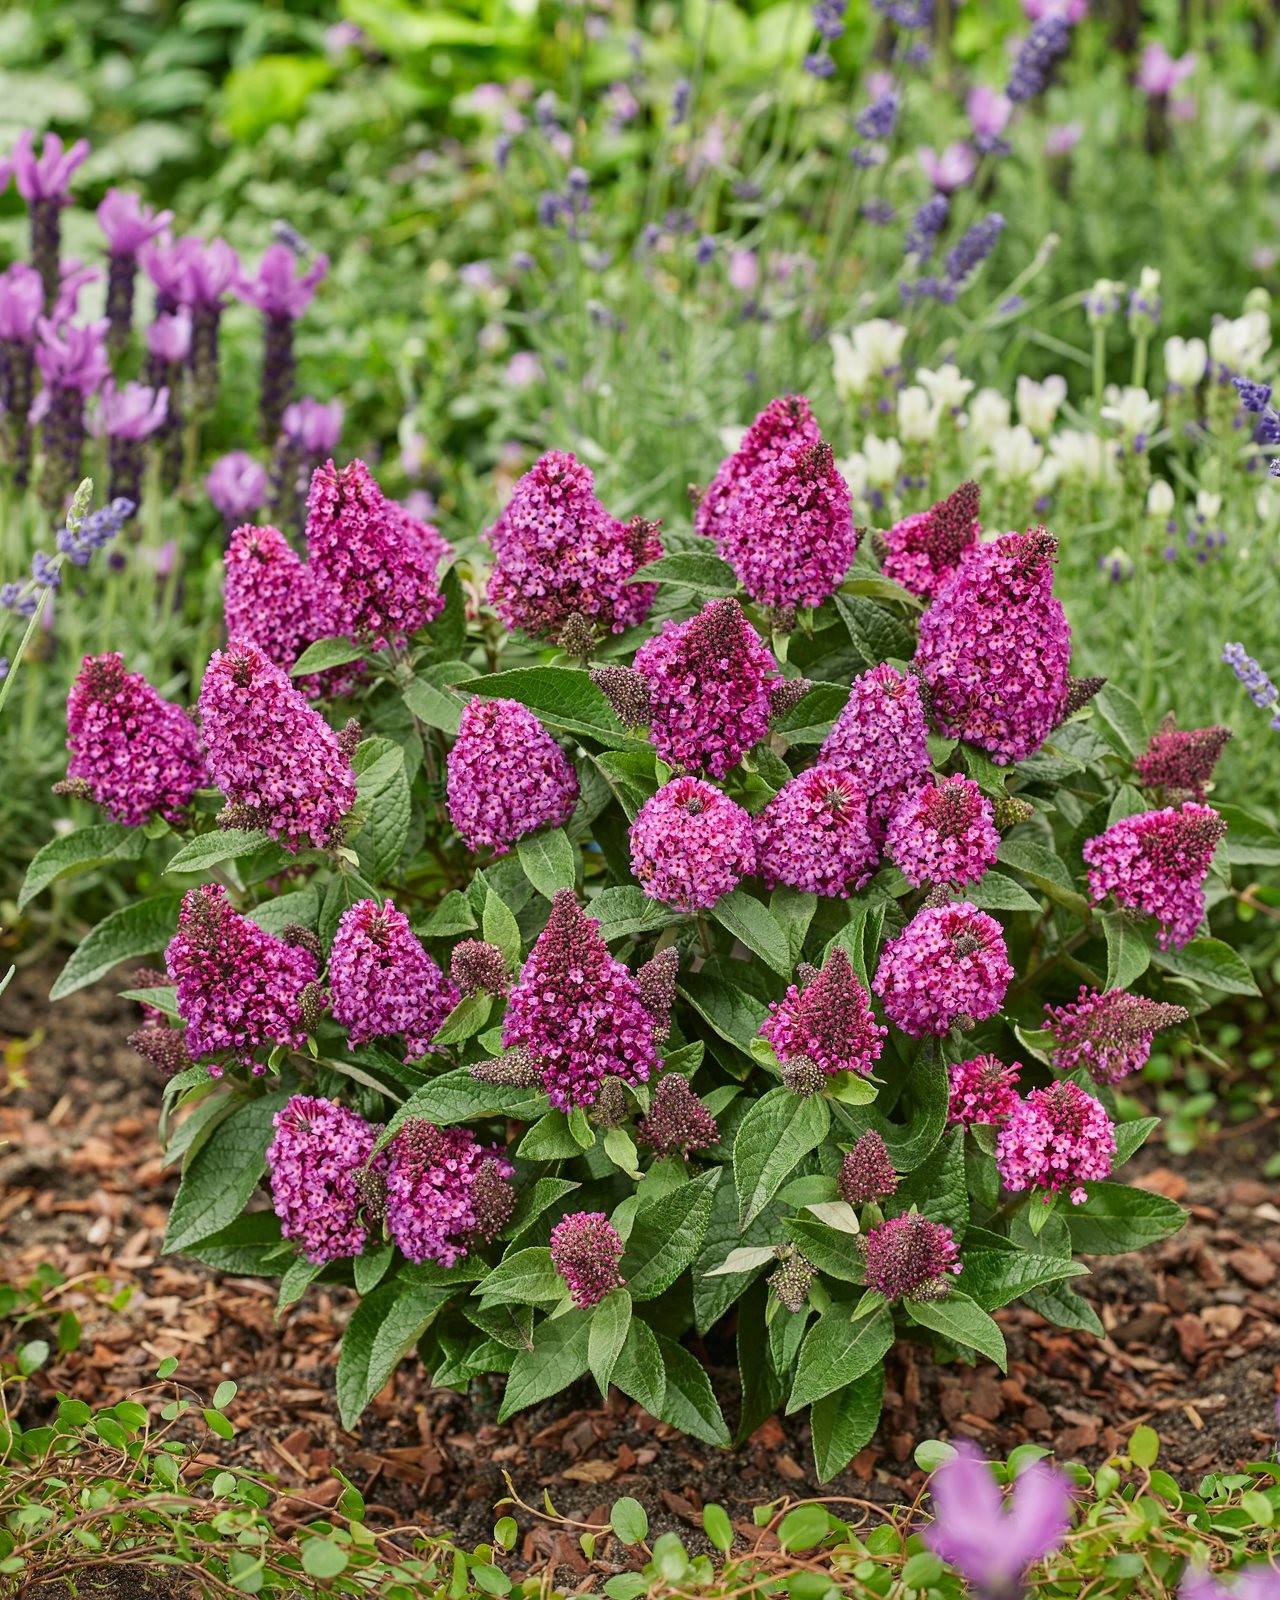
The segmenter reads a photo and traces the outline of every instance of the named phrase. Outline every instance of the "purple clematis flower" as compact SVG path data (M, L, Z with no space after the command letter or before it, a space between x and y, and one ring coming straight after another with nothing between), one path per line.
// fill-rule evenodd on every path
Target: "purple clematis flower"
M35 132L30 129L23 129L8 159L0 163L0 188L6 184L10 175L14 178L19 193L26 202L53 201L60 205L69 204L71 178L90 153L89 141L80 138L67 150L58 134L48 132L44 137L42 153L38 158L35 153Z
M919 147L917 157L920 167L935 190L942 193L950 193L972 182L977 166L975 153L969 144L956 141L939 154L930 146Z
M925 1543L964 1576L979 1600L1015 1600L1022 1595L1025 1569L1061 1544L1070 1521L1070 1482L1061 1472L1036 1461L1016 1478L1009 1510L1003 1509L1001 1492L985 1460L973 1445L963 1440L956 1447L957 1454L938 1469L931 1482L934 1521L924 1532Z
M260 508L266 498L267 470L244 451L232 451L215 462L205 481L212 502L230 526L243 522Z
M318 254L307 269L300 273L296 270L301 264L292 250L282 243L275 243L266 250L255 277L241 276L237 292L245 302L254 306L266 316L297 320L309 305L319 284L327 273L328 257Z
M1141 60L1136 79L1137 86L1151 97L1166 98L1195 70L1197 58L1194 52L1188 52L1180 58L1173 58L1161 43L1147 45Z
M162 233L173 220L173 211L165 210L157 213L135 193L111 187L97 208L97 217L106 239L110 257L135 258L142 247Z

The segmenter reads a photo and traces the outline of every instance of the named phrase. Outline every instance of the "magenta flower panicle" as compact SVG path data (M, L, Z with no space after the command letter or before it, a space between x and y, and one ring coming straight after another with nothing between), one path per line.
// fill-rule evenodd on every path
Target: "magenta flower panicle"
M976 1447L965 1439L957 1442L955 1456L938 1468L931 1481L933 1523L923 1532L926 1544L960 1573L972 1588L976 1600L1019 1600L1026 1570L1061 1544L1070 1523L1071 1483L1063 1473L1039 1460L1031 1463L1017 1476L1009 1508L1003 1508L999 1487Z
M1099 1101L1072 1081L1058 1081L1046 1087L1034 1089L1006 1118L997 1137L996 1162L1003 1185L1011 1191L1037 1190L1045 1200L1065 1188L1074 1206L1088 1199L1083 1183L1107 1178L1116 1148L1113 1124Z
M434 621L446 604L426 542L405 527L402 513L386 500L365 464L356 458L339 472L331 459L313 474L309 497L306 536L310 560L318 576L334 596L342 632L367 641L376 649L402 644Z
M351 1046L357 1047L379 1037L402 1035L406 1046L405 1063L418 1060L428 1052L435 1033L461 997L451 980L444 974L411 931L407 917L388 899L380 907L374 899L363 899L349 907L338 924L329 957L328 974L333 1019L347 1029Z
M1180 730L1171 716L1165 718L1150 740L1145 752L1134 764L1135 776L1144 788L1161 790L1166 799L1179 802L1188 799L1203 803L1210 787L1215 766L1232 734L1230 729L1218 726L1202 729Z
M385 1169L386 1155L372 1156L378 1131L354 1111L320 1097L295 1094L273 1118L276 1135L267 1150L267 1164L274 1211L281 1221L283 1237L296 1243L302 1255L315 1265L360 1255L369 1239L369 1229L362 1214L366 1198L361 1175L372 1157L375 1172Z
M770 889L777 883L824 896L846 898L869 881L878 866L879 850L873 838L866 798L852 776L831 765L818 765L787 781L755 819L759 874Z
M848 700L820 749L819 762L848 772L868 797L918 786L931 769L927 740L928 729L918 681L913 675L904 676L885 662L854 679Z
M886 943L872 988L882 1000L888 1021L912 1037L947 1033L952 1027L988 1019L998 1012L1014 973L1008 957L1002 929L995 919L966 901L921 909L897 938Z
M750 624L737 601L729 598L709 602L700 613L683 623L665 622L661 634L647 641L635 655L634 669L647 683L650 740L664 760L676 766L706 772L711 778L723 778L752 746L766 737L776 686L782 682L775 659Z
M889 824L886 843L889 854L914 888L924 884L961 886L979 881L996 860L1000 841L991 804L972 780L954 775L918 789L897 807Z
M628 582L637 569L662 555L655 525L638 520L626 526L611 516L594 494L594 475L572 453L553 451L540 458L515 486L507 506L486 535L496 559L488 587L488 598L508 628L521 630L539 639L557 639L571 617L582 617L606 632L617 633L645 621L656 594L656 585Z
M711 484L699 500L695 515L695 527L699 533L719 540L735 513L738 494L750 476L759 468L774 460L792 445L818 444L822 436L807 400L802 395L786 395L774 399L756 418L744 436L737 450L722 462Z
M869 1076L881 1053L887 1029L873 1018L869 998L857 979L846 951L837 945L815 977L803 989L793 982L782 1001L771 1003L769 1015L761 1025L760 1034L770 1042L783 1067L801 1057L813 1062L825 1077L846 1071Z
M1046 1026L1054 1040L1053 1062L1060 1071L1071 1072L1082 1066L1096 1082L1113 1084L1141 1069L1148 1059L1155 1033L1188 1020L1190 1014L1182 1007L1113 989L1102 993L1082 986L1075 1002L1045 1008Z
M661 1078L653 1089L650 1110L638 1123L636 1133L638 1142L662 1156L679 1155L687 1160L690 1153L714 1146L719 1140L719 1131L715 1119L692 1089L688 1079L677 1073L669 1073Z
M948 1124L965 1126L1001 1124L1020 1104L1018 1092L1019 1068L1004 1064L992 1055L984 1054L953 1065L949 1068L949 1095Z
M463 711L457 738L447 760L446 793L450 817L465 846L474 853L491 847L496 855L505 854L518 839L541 828L562 826L573 813L579 794L577 773L561 749L530 710L514 700L474 700Z
M302 1009L303 991L318 980L319 970L315 956L303 946L289 946L235 911L221 885L207 884L189 890L182 900L176 932L165 953L169 980L176 986L178 1012L186 1027L186 1046L192 1058L218 1057L210 1066L211 1076L221 1076L226 1061L250 1063L256 1076L266 1069L252 1058L254 1050L278 1046L300 1050L308 1037Z
M1051 592L1056 541L1041 527L1022 534L1011 533L977 548L947 577L921 619L915 660L932 693L932 713L942 731L980 746L1000 765L1032 756L1063 718L1069 688L1070 631L1062 606Z
M883 1137L872 1128L859 1135L854 1145L845 1155L837 1179L837 1189L841 1199L852 1205L861 1205L886 1199L896 1192L899 1180Z
M342 820L355 803L356 785L350 762L337 734L263 651L249 641L233 640L211 658L200 693L199 707L213 781L227 798L238 826L262 827L292 852L308 844L324 849L342 839Z
M1187 801L1181 807L1150 811L1118 820L1103 833L1088 840L1083 847L1091 898L1095 904L1110 894L1121 907L1158 921L1157 942L1162 949L1181 948L1193 937L1205 914L1204 884L1217 846L1228 826L1215 809Z
M85 657L67 698L69 781L80 787L115 820L139 827L156 815L178 824L196 791L208 781L196 726L184 709L162 698L141 674L126 672L119 652Z
M244 523L233 530L224 559L224 614L227 636L254 643L279 669L288 674L303 651L318 638L331 637L338 632L331 599L310 569L277 528ZM351 685L352 669L346 668L293 680L297 689L311 698L325 692L337 697Z
M907 1297L918 1300L944 1299L951 1289L951 1278L962 1271L951 1229L915 1212L907 1212L870 1227L862 1237L867 1285L892 1302Z
M553 1264L568 1288L574 1304L581 1309L590 1309L625 1282L617 1268L626 1250L622 1240L603 1212L577 1212L566 1216L551 1232L550 1245Z
M409 1261L416 1263L431 1261L450 1268L466 1255L473 1244L493 1237L510 1216L515 1197L508 1181L515 1173L501 1149L482 1147L470 1131L461 1127L439 1128L421 1118L409 1118L388 1145L385 1204L387 1231Z
M943 582L977 544L982 531L979 519L980 491L975 481L962 482L952 493L926 511L913 514L893 525L885 535L887 550L882 569L885 575L922 599L931 600Z
M751 819L744 809L717 788L695 777L682 777L664 784L640 809L630 829L632 871L648 898L666 903L686 913L708 910L754 869L756 856Z
M636 979L623 964L610 955L597 922L579 909L572 890L564 889L555 894L549 920L526 959L521 975L510 996L503 1026L503 1045L508 1049L523 1047L535 1061L553 1107L564 1110L594 1105L605 1077L617 1077L627 1084L644 1083L656 1069L655 1026Z

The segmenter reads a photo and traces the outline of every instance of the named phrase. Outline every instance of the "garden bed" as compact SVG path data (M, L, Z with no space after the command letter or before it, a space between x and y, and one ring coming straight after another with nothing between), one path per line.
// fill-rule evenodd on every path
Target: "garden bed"
M302 1517L337 1498L339 1469L396 1520L411 1514L467 1540L487 1537L505 1474L535 1503L545 1485L563 1513L602 1522L617 1495L632 1494L649 1508L655 1529L700 1527L703 1501L718 1500L749 1525L751 1504L786 1494L853 1495L886 1504L913 1496L921 1482L911 1452L922 1437L968 1435L995 1456L1028 1439L1093 1467L1122 1449L1135 1424L1150 1422L1161 1434L1161 1466L1183 1475L1230 1470L1270 1452L1270 1399L1280 1373L1280 1198L1261 1174L1274 1124L1243 1127L1178 1158L1154 1144L1135 1160L1140 1184L1182 1201L1191 1215L1181 1234L1138 1256L1100 1260L1082 1288L1108 1330L1105 1340L1053 1328L1025 1308L998 1313L1011 1355L1007 1378L991 1365L938 1367L925 1350L901 1343L889 1358L885 1416L874 1440L839 1478L821 1489L814 1475L806 1420L771 1418L739 1449L721 1454L653 1421L615 1391L606 1406L588 1383L498 1426L498 1388L466 1398L432 1387L418 1367L406 1362L351 1435L338 1426L332 1386L338 1341L356 1300L349 1291L318 1286L276 1326L273 1284L224 1276L159 1250L176 1175L163 1169L154 1131L160 1084L124 1042L133 1015L107 982L48 1009L45 999L55 968L18 973L0 1005L0 1033L39 1039L21 1061L30 1083L0 1105L0 1224L9 1279L23 1284L46 1261L72 1281L48 1297L50 1315L25 1326L23 1339L51 1333L61 1309L74 1307L84 1330L80 1346L35 1374L25 1403L30 1424L58 1390L104 1405L148 1381L161 1359L177 1356L185 1383L204 1393L229 1376L241 1386L229 1412L239 1431L218 1459L275 1477ZM733 1426L737 1380L730 1347L712 1336L702 1354ZM554 1555L585 1573L586 1564L571 1536L548 1528L526 1534L525 1560ZM121 1310L109 1303L126 1286L132 1293Z

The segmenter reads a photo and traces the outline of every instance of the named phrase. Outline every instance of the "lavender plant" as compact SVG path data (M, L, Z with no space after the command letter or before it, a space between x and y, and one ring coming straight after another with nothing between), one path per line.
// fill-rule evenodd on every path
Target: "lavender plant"
M133 895L85 937L54 986L55 999L158 951L166 962L125 991L145 1009L138 1053L161 1070L169 1153L184 1162L166 1246L226 1269L280 1278L283 1310L318 1280L353 1283L361 1295L338 1361L338 1405L350 1423L413 1349L441 1385L504 1374L504 1418L590 1376L707 1443L730 1443L719 1395L687 1340L737 1336L742 1372L741 1438L775 1407L810 1408L819 1473L837 1473L875 1430L889 1348L909 1338L948 1358L1005 1360L995 1309L1020 1298L1057 1323L1101 1333L1076 1257L1138 1249L1182 1225L1178 1206L1120 1177L1156 1119L1121 1120L1115 1090L1161 1031L1186 1027L1221 994L1255 992L1246 964L1206 930L1206 912L1229 891L1228 809L1214 804L1212 768L1223 730L1153 738L1121 686L1070 677L1070 631L1052 589L1056 541L1044 528L977 539L974 495L914 536L912 572L929 573L926 598L886 576L807 401L772 404L696 505L696 528L612 517L572 455L553 452L520 481L486 542L460 553L386 497L363 462L315 471L302 561L267 531L236 534L228 556L227 643L211 659L191 722L115 660L87 663L72 693L72 777L106 819L55 840L32 866L28 897L95 852L141 863ZM816 537L801 563L787 506L801 508Z

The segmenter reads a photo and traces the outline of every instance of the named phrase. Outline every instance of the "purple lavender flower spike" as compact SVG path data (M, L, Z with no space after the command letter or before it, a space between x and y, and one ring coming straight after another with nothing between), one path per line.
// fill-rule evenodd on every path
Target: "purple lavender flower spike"
M30 413L31 422L41 422L46 457L40 490L46 506L59 510L78 478L85 437L84 405L88 397L98 389L110 373L105 347L106 321L82 325L68 324L58 327L44 318L38 324L39 341L35 353L43 384Z
M139 250L163 232L173 220L172 210L156 212L142 202L137 194L111 187L97 209L98 220L106 238L109 261L107 314L110 325L109 345L115 353L127 347L131 328L135 282Z
M182 428L184 419L181 400L184 369L190 357L192 341L192 326L190 314L184 310L158 315L146 331L148 354L144 369L144 383L154 390L166 389L168 396L166 417L156 434L156 444L161 460L161 484L167 493L175 490L181 477L183 454Z
M275 440L269 472L270 484L269 506L277 526L299 531L305 519L307 492L312 474L334 451L340 438L345 410L340 399L325 403L304 395L286 406L282 414L279 433Z
M229 529L251 518L264 504L267 486L267 470L244 451L232 451L217 460L206 477L205 485L211 500L226 522Z
M46 306L51 308L58 294L60 275L60 210L70 202L70 182L77 169L88 157L90 148L87 140L80 139L67 149L58 134L48 133L44 136L42 154L35 155L35 131L25 128L20 134L6 165L14 180L19 193L28 204L31 230L32 262L41 279Z
M296 364L293 346L293 325L304 312L328 269L328 257L320 254L303 271L294 252L281 242L269 246L254 277L241 276L238 286L239 297L260 311L265 321L260 406L260 431L264 444L273 445L279 433L282 418L293 394Z
M1024 103L1042 94L1048 86L1057 63L1070 50L1071 32L1069 21L1060 13L1048 12L1035 21L1031 31L1018 50L1005 93L1013 103Z
M975 1446L963 1440L956 1447L957 1454L937 1470L931 1484L934 1521L924 1533L925 1542L971 1584L977 1600L1013 1600L1022 1593L1022 1577L1028 1567L1060 1545L1069 1525L1071 1486L1064 1474L1039 1462L1032 1463L1016 1479L1009 1510L1003 1509L1000 1491L988 1467Z
M31 453L31 428L29 416L34 390L36 332L44 302L44 288L37 270L19 261L0 273L0 424L4 455L12 469L15 486L23 490L29 480Z
M217 398L219 326L226 295L234 291L239 275L239 262L235 251L224 241L216 239L207 243L194 238L184 241L186 302L191 309L193 324L192 368L194 392L197 409L204 414L212 410Z
M118 388L110 377L103 387L101 405L101 423L107 436L111 495L139 502L144 462L143 449L145 441L163 427L168 415L169 390L165 388L156 389L131 381Z

